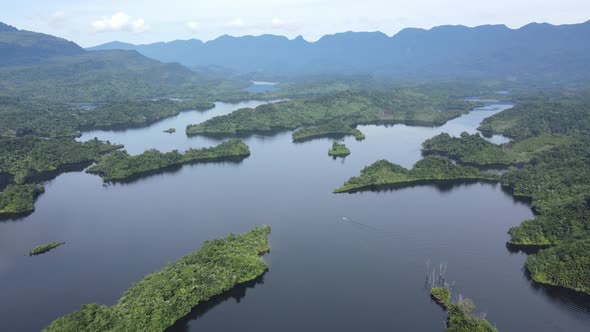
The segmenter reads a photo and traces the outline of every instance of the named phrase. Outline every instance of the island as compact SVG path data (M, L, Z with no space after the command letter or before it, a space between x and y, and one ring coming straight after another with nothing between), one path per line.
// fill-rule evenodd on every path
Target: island
M167 133L171 134L176 132L176 129L174 128L170 128L166 130L163 131L166 133Z
M44 192L44 188L42 185L30 184L25 184L21 185L8 185L0 195L0 219L17 217L26 215L33 212L35 208L34 204L37 197Z
M388 186L428 183L455 180L497 180L497 176L491 173L484 172L474 167L455 164L448 158L437 156L429 156L417 162L412 169L409 170L397 164L392 163L386 160L380 160L362 170L360 176L350 178L344 185L334 190L335 193L353 192Z
M442 308L448 312L448 316L446 321L447 331L458 332L498 332L497 328L491 325L486 319L472 313L475 307L472 301L467 298L461 298L454 304L451 299L451 291L446 287L435 287L431 289L431 296Z
M480 104L454 98L441 92L428 92L401 88L385 92L377 91L343 91L310 98L286 101L272 104L261 105L253 109L248 108L239 110L226 115L215 117L199 124L187 126L186 133L190 135L231 136L253 134L267 134L279 131L300 129L293 133L294 141L333 135L353 135L358 139L365 137L355 127L362 124L390 124L401 123L420 126L439 126L450 120L467 113Z
M201 162L230 161L240 161L249 156L250 152L249 147L241 140L234 139L222 143L213 147L197 149L190 149L182 153L175 150L170 152L164 153L154 149L146 151L140 155L132 156L125 151L115 151L100 158L96 164L87 169L86 173L96 174L102 177L105 182L130 180L145 176L173 167L177 167L186 164Z
M41 245L34 248L30 251L29 256L34 256L38 255L43 254L64 244L66 243L64 242L53 242L47 244Z
M73 331L163 331L191 312L194 307L209 300L213 296L221 294L240 284L253 280L266 272L269 266L260 255L269 251L268 236L271 226L263 226L240 235L230 235L226 238L207 241L197 250L169 264L161 270L146 276L127 290L115 305L111 306L92 304L83 305L79 310L53 321L44 331L48 332L57 331L64 332Z
M351 127L351 125L341 120L338 120L317 126L301 128L294 131L292 135L293 142L302 142L316 138L327 137L336 137L353 136L356 140L360 141L365 139L365 135L358 129Z
M337 142L333 142L333 144L331 148L328 153L329 156L336 157L343 157L347 156L351 153L349 149L347 148L345 144L341 144Z

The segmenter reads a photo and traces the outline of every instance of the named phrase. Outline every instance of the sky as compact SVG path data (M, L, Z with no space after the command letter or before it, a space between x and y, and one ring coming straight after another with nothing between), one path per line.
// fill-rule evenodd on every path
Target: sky
M282 35L292 38L302 35L306 40L314 41L326 34L348 31L381 31L391 36L406 27L427 28L447 24L473 26L488 24L503 24L515 29L531 22L545 22L555 24L581 23L590 20L590 0L390 0L205 0L118 0L102 0L98 1L78 0L0 0L0 20L21 29L47 33L71 40L85 47L92 46L115 40L137 44L195 38L206 41L227 34L235 36L269 34Z

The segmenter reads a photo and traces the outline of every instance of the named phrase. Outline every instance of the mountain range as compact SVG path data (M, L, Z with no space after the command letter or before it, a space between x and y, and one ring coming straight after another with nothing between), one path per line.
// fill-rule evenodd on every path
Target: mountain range
M94 101L98 102L128 99L139 99L178 94L205 95L219 89L232 88L231 83L225 80L213 79L192 71L179 63L164 63L145 56L134 50L116 50L88 51L73 42L46 34L22 30L0 22L0 96L48 99L62 101Z
M327 35L315 42L309 42L300 37L293 39L272 35L234 37L225 35L207 42L195 39L139 45L117 42L113 42L89 48L91 50L105 50L114 49L135 50L146 56L166 62L177 62L192 68L211 66L219 66L243 73L253 73L288 75L369 73L379 75L395 75L401 78L425 79L444 77L448 78L487 77L501 79L514 79L539 78L551 80L587 78L590 74L590 21L584 23L567 25L552 25L544 23L532 23L517 29L511 29L503 25L484 25L471 28L463 26L439 26L429 30L412 28L405 29L391 37L379 32L349 32Z

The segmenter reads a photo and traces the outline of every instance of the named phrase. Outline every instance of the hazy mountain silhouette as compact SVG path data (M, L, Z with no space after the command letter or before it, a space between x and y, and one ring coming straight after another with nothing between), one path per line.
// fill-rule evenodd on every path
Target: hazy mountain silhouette
M241 72L254 72L280 74L352 73L395 74L406 78L453 77L477 77L482 75L506 78L540 77L550 79L585 77L589 75L590 55L590 21L580 24L556 25L532 23L517 29L511 29L503 25L487 25L470 28L463 26L439 26L429 30L408 28L391 37L379 32L349 32L327 35L315 42L309 42L300 37L290 40L285 37L270 35L235 37L225 36L206 42L195 39L141 45L113 42L90 48L95 50L116 49L136 50L149 57L168 62L179 62L189 67L220 66Z

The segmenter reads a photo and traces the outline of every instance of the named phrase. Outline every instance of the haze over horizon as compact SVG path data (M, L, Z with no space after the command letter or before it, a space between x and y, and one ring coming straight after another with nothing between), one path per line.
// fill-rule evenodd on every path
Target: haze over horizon
M405 28L430 28L442 25L456 25L475 26L489 24L504 24L511 28L517 28L532 22L556 24L573 24L587 21L590 10L590 2L577 0L547 1L530 0L518 1L501 0L485 3L461 0L450 0L442 2L433 0L420 0L410 3L397 1L373 0L344 5L334 0L282 0L278 1L262 0L235 1L221 0L214 3L196 3L186 0L171 0L164 3L151 3L147 7L143 1L131 0L122 4L113 0L84 2L61 0L39 3L26 0L17 4L7 2L2 4L3 14L0 20L17 28L57 35L88 47L116 40L137 44L195 38L207 41L226 34L235 36L269 34L283 35L291 39L301 35L308 41L315 41L324 35L347 31L380 31L390 36Z

